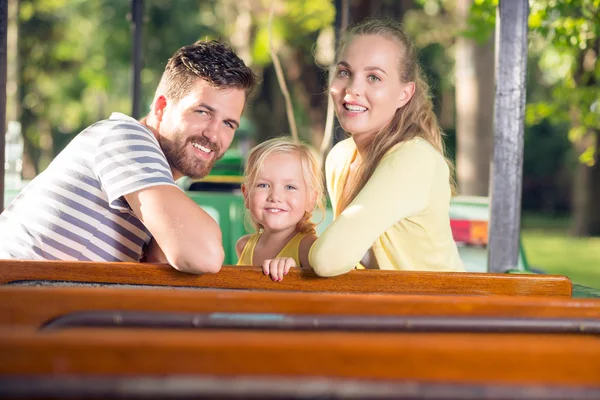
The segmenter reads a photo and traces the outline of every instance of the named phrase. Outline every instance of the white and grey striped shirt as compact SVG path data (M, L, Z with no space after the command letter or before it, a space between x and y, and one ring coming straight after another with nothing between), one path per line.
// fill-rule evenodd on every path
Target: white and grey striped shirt
M119 113L113 113L110 119L98 122L83 131L57 156L46 170L34 179L0 216L0 259L111 261L139 261L143 254L143 248L150 240L151 234L131 211L123 196L149 187L160 185L175 185L169 165L154 134L134 119Z

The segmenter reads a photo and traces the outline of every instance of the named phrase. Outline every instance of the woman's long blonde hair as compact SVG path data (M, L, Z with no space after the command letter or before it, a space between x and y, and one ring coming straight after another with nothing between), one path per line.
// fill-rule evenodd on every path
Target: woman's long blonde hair
M375 135L362 156L362 162L352 180L347 181L337 200L336 214L340 214L350 203L365 185L372 175L384 155L396 144L410 140L416 137L421 137L431 144L445 158L450 170L450 186L454 195L456 186L453 175L454 167L446 155L443 139L443 133L435 116L429 91L429 86L423 77L418 63L415 46L396 21L382 19L367 19L347 29L342 36L337 53L337 58L354 36L365 35L382 36L396 41L399 45L400 52L399 63L400 80L407 83L414 82L415 86L414 94L407 104L397 110L391 122Z
M307 195L314 195L314 208L318 208L324 216L324 188L322 171L312 150L308 145L294 141L287 137L279 137L262 142L250 151L245 167L244 176L244 185L249 194L255 188L258 176L268 156L279 153L292 154L299 154L302 165L303 177L307 190ZM313 212L305 212L303 218L297 223L296 232L316 234L315 228L317 224L312 221ZM257 231L264 228L253 218L253 216L248 212L250 225Z

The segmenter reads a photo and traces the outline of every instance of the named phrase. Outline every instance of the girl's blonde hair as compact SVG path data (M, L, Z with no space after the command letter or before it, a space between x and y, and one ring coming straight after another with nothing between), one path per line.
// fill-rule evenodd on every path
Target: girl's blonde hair
M306 144L295 142L287 137L279 137L262 142L250 151L245 167L244 176L244 184L249 194L255 188L258 176L268 156L281 153L288 154L299 154L301 161L304 181L307 189L307 194L311 196L311 200L314 200L314 208L318 208L324 216L324 189L323 176L320 168L312 149ZM303 217L298 223L296 227L296 232L307 233L316 233L315 229L316 225L312 220L313 215L312 212L305 212ZM248 212L250 225L257 230L264 228Z
M336 58L338 59L345 46L351 41L354 36L365 35L382 36L396 41L399 45L400 50L399 63L400 80L405 83L414 82L415 86L415 91L409 102L397 110L391 122L377 133L364 152L362 162L352 180L347 181L344 189L337 200L336 214L340 214L356 196L369 180L381 159L396 144L410 140L416 137L421 137L431 144L445 158L450 170L450 184L453 195L456 191L456 187L454 179L454 167L446 155L442 131L435 116L429 91L429 86L423 77L417 59L417 54L414 44L396 21L383 19L368 19L346 29L340 40Z

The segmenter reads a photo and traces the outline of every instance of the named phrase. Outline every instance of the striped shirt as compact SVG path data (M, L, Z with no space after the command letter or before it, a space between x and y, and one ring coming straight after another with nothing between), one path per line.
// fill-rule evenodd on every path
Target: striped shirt
M0 259L54 260L109 261L139 261L143 255L144 246L151 240L151 234L133 213L123 196L149 187L161 185L175 185L170 168L157 140L151 131L134 119L120 113L113 113L110 118L92 125L77 135L61 153L56 157L45 171L32 180L13 202L0 216Z

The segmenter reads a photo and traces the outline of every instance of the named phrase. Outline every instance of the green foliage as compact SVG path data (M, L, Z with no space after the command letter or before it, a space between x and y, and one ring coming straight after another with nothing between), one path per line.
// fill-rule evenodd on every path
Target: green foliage
M320 1L289 0L285 1L275 1L274 10L275 10L272 25L272 40L276 51L283 45L287 45L300 51L310 54L315 42L317 33L321 30L332 25L335 18L335 8L332 1ZM261 67L271 64L271 59L269 45L268 21L271 1L267 1L263 12L255 13L255 20L256 32L253 45L253 62Z
M21 0L19 18L20 81L23 111L21 116L27 151L40 171L48 162L37 163L42 154L46 153L46 159L51 158L67 144L71 138L88 125L117 111L129 114L131 110L131 82L132 32L129 18L130 2L119 0ZM144 68L142 72L142 91L144 110L149 105L166 61L175 49L205 36L220 37L219 32L198 24L199 15L206 9L213 12L214 3L195 0L148 0L144 2L145 9L143 31ZM49 126L51 137L45 136L40 126Z
M494 32L496 19L496 12L498 4L498 0L475 0L471 7L467 21L468 25L467 29L461 34L467 37L473 39L480 43L485 43Z
M524 169L532 179L544 179L548 182L555 180L561 169L567 162L569 147L569 141L567 137L564 133L569 130L566 124L559 125L551 123L547 118L538 123L528 126L525 132L524 142L526 150L535 148L535 151L526 151L524 157Z
M580 161L588 165L593 165L597 156L595 152L595 140L586 140L587 145L583 141L591 134L595 136L600 132L600 65L598 61L600 45L600 0L537 0L532 2L529 21L531 32L531 49L539 55L539 68L542 73L543 83L552 87L551 102L541 101L530 105L527 116L529 122L539 121L539 118L550 118L555 121L570 121L571 125L568 136L571 141L579 147L584 146L579 156Z
M132 60L132 32L130 18L131 2L122 0L19 0L19 81L22 110L21 120L26 142L26 149L39 172L46 162L38 163L39 157L52 158L79 131L97 120L108 117L112 111L131 113ZM251 21L247 43L253 56L252 66L264 67L271 64L268 43L267 24L271 0L252 2L244 5L234 0L211 1L195 0L144 0L142 95L142 114L148 109L166 62L176 49L200 39L228 39L235 32L237 19L243 7L247 6ZM331 25L335 17L335 8L332 1L274 0L275 12L273 31L276 48L286 46L306 55L312 64L311 51L320 30ZM301 115L307 110L298 110Z
M546 92L549 96L541 98L528 90L528 101L526 119L528 125L536 124L546 119L555 124L571 123L571 127L568 131L568 137L577 147L581 147L583 140L600 131L600 65L598 61L600 46L600 0L531 0L529 17L530 41L529 51L530 61L537 62L537 71L532 74L530 68L530 77L539 78L536 90ZM471 10L470 27L467 34L473 37L485 37L495 22L491 11L497 0L476 0ZM596 157L594 153L595 140L586 140L587 147L580 151L580 161L592 166ZM544 85L549 91L544 91Z
M258 25L254 42L252 55L254 63L261 66L265 66L272 63L270 51L269 34L268 24ZM284 22L278 19L273 21L271 29L273 45L275 49L281 47L279 43L286 34Z

